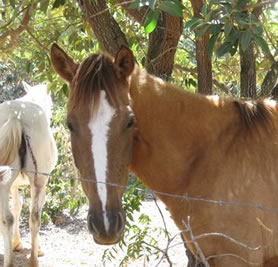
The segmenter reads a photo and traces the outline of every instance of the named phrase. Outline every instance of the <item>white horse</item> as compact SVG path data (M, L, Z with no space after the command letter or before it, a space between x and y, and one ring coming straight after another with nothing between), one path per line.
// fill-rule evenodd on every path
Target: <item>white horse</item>
M19 218L22 206L18 193L18 185L30 184L31 188L31 199L29 223L32 241L31 256L29 262L32 267L38 266L38 257L43 253L39 251L38 235L40 228L40 220L41 210L44 203L46 187L48 177L40 173L50 173L57 161L57 150L55 141L50 126L51 111L52 103L51 98L47 91L46 85L39 85L32 87L23 82L27 94L23 97L0 104L0 206L0 227L4 241L4 267L9 267L13 266L12 255L12 250L22 250L19 229ZM9 209L9 197L10 191L12 194L12 214Z

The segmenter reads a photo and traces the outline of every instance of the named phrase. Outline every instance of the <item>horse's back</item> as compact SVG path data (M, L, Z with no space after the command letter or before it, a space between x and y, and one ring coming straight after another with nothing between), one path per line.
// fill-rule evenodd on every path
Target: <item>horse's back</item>
M56 162L57 158L57 150L54 138L47 118L45 113L41 107L31 102L14 100L12 101L8 101L0 104L0 125L4 125L11 117L15 121L20 122L22 133L26 139L27 145L27 152L25 153L30 153L30 148L37 162L38 166L38 170L43 171L50 171L54 166ZM26 165L26 169L33 166L33 162L32 157L27 157Z

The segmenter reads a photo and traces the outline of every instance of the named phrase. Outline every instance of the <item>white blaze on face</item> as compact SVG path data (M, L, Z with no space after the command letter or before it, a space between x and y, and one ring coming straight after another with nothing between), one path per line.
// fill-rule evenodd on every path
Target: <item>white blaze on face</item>
M91 118L88 125L91 132L92 140L91 145L92 153L94 161L94 166L96 177L97 186L97 190L102 206L103 213L104 217L104 225L107 232L109 228L109 224L105 209L107 201L107 188L106 184L107 180L107 173L108 157L107 148L108 142L109 126L112 119L115 113L115 109L109 104L106 98L106 93L102 89L100 96L100 101L99 108L94 118Z

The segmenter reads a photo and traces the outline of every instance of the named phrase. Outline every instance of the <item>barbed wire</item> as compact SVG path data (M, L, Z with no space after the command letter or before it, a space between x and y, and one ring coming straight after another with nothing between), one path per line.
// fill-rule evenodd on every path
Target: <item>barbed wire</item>
M192 201L197 201L216 205L221 206L226 206L241 207L250 208L270 212L278 213L278 208L274 207L274 208L267 207L262 204L253 203L245 202L241 202L222 200L217 200L191 196L187 194L177 194L159 191L155 190L151 190L151 192L158 196L162 196L171 197L183 200ZM12 171L22 172L36 174L66 180L73 180L90 183L97 184L104 184L109 186L122 188L128 190L131 188L143 193L147 190L139 187L133 187L129 185L122 185L117 183L111 182L106 182L98 181L86 178L78 177L73 177L61 175L56 175L49 173L37 171L23 169L23 170L16 168L8 166ZM8 167L6 166L0 166L1 167Z
M181 244L185 245L189 244L193 244L197 251L197 255L199 255L205 267L210 267L209 261L213 258L224 257L233 257L238 259L250 265L261 265L261 263L251 262L244 258L236 254L230 253L217 254L206 257L199 246L198 241L207 237L213 236L222 237L239 246L243 248L247 249L251 251L257 251L263 249L268 245L259 245L255 247L252 247L247 244L232 237L224 233L216 232L203 233L196 236L193 234L192 229L190 223L190 215L187 219L187 224L183 219L183 225L185 226L185 230L180 231L176 234L174 236L170 236L167 227L163 214L156 202L156 198L154 194L161 195L178 198L185 200L191 200L196 201L207 202L213 204L217 204L221 206L225 205L232 206L238 206L254 208L266 211L278 212L278 208L269 208L262 205L249 203L245 202L233 202L221 200L214 200L194 197L186 195L179 195L152 190L151 189L151 194L163 220L163 224L167 235L167 244L164 249L157 246L155 246L144 241L141 243L147 246L152 247L158 251L152 254L162 253L162 255L157 263L156 267L161 263L163 259L166 259L169 264L169 266L173 266L168 254L169 250ZM73 180L80 181L97 184L105 184L109 186L120 187L126 189L132 188L145 193L145 189L139 187L135 187L128 185L121 185L117 183L109 182L98 182L91 179L85 178L80 178L68 176L60 175L56 175L49 173L24 169L24 170L8 166L0 166L0 172L2 168L8 168L12 171L35 174L36 176L39 175L67 180ZM175 238L184 232L188 232L190 236L189 240L184 241L172 244Z

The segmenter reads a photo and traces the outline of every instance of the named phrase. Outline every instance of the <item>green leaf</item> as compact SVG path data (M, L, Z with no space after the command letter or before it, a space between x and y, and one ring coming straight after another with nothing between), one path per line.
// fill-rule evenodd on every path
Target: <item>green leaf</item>
M262 25L257 25L253 27L253 30L254 34L255 34L259 36L261 36L263 32L263 28Z
M140 6L140 0L136 0L132 2L128 7L131 9L138 9Z
M237 42L241 35L241 31L240 33L239 31L234 29L235 28L232 28L230 33L228 37L226 39L227 42L231 42L233 45L236 41Z
M212 24L211 26L210 24L209 31L211 34L216 34L221 32L222 30L223 25L221 24Z
M190 28L192 30L196 27L202 23L203 23L203 20L199 18L193 17L192 19L186 22L185 27Z
M212 58L214 46L215 46L215 43L219 35L219 33L216 34L211 36L208 43L208 52L209 58Z
M235 52L236 53L238 45L238 39L237 42L234 44L233 45L229 52L231 56L234 56Z
M270 54L270 52L267 42L260 36L254 35L255 40L256 42L261 48L265 54Z
M65 4L65 0L55 0L54 5L53 3L53 8L51 9L54 9L64 5Z
M200 37L207 32L207 31L210 26L211 25L207 25L203 26L199 31L198 30L197 37Z
M201 11L201 13L203 16L204 18L207 14L208 9L207 4L203 4Z
M49 5L49 0L44 0L40 2L40 10L45 13L46 13L47 10Z
M159 9L155 9L154 11L152 10L149 11L146 17L144 25L144 29L146 34L150 34L156 27L158 20L160 12Z
M222 57L224 55L228 52L229 52L229 51L232 47L232 43L230 42L225 42L218 48L217 52L217 56L220 57Z
M25 71L28 73L30 73L31 69L31 62L28 60L25 65Z
M161 10L173 16L182 17L183 17L183 15L182 11L183 7L182 8L181 4L176 1L164 0L165 1L161 1L159 6L157 7Z
M228 3L225 3L224 8L226 12L226 13L231 14L233 10L232 5Z
M228 21L224 26L224 31L225 37L228 37L232 29L233 25L232 26L231 22Z
M245 50L247 49L252 38L252 32L250 31L246 31L245 33L244 31L240 38L241 44L241 48L243 51L247 51Z
M11 0L9 1L11 6L15 9L15 0Z
M155 9L156 1L157 0L149 0L149 6L153 11Z
M63 94L67 97L68 97L68 91L69 93L68 86L65 82L62 87Z
M247 4L247 3L251 1L249 0L239 0L237 3L236 8L239 9L243 6Z

